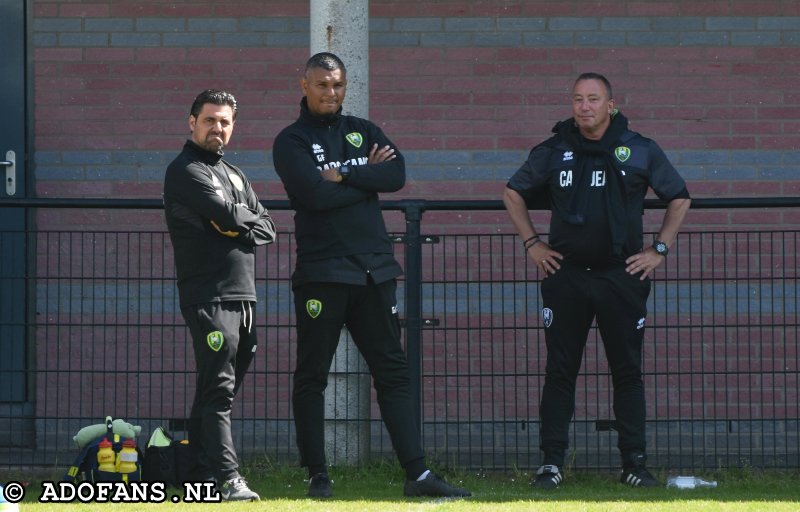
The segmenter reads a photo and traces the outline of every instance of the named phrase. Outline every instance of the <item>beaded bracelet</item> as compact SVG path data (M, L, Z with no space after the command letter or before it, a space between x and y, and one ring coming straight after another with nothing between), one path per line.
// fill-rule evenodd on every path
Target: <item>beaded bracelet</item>
M522 242L523 246L525 246L531 241L539 238L539 234L535 234Z

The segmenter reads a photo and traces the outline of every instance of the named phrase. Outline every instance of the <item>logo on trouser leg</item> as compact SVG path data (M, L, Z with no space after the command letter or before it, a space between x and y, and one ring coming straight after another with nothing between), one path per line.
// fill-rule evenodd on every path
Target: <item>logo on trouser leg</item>
M542 311L542 317L544 324L546 328L551 326L553 319L554 315L552 310L549 308L543 308Z
M207 335L207 342L210 348L217 352L221 349L224 343L224 338L223 334L219 331L213 331Z
M322 308L322 304L320 300L314 299L309 299L306 303L306 310L311 318L316 318L321 314Z

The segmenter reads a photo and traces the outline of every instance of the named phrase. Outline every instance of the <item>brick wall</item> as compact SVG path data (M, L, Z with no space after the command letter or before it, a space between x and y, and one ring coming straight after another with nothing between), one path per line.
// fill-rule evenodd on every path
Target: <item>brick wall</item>
M569 116L568 92L576 74L590 70L606 73L614 86L616 99L636 129L659 142L688 181L695 197L796 195L800 184L794 164L800 154L800 94L796 90L800 58L800 6L778 0L715 2L605 2L592 12L583 1L464 2L370 1L370 115L404 151L409 161L409 185L391 198L498 199L507 178L520 165L532 145L547 137L554 122ZM235 91L242 109L229 158L243 166L256 183L261 199L285 199L271 163L271 142L278 131L297 116L299 70L308 54L308 2L281 1L191 2L129 2L125 0L57 2L35 0L32 21L36 193L43 196L160 197L162 171L187 136L187 109L195 94L210 85ZM507 229L505 217L487 216L475 220L488 226L498 220ZM688 222L717 224L713 217L691 215ZM722 223L731 224L742 220L727 216Z

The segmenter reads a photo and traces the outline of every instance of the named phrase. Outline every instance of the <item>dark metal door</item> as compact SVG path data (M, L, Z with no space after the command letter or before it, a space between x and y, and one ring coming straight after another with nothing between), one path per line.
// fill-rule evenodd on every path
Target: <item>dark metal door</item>
M21 402L27 400L26 379L26 364L27 342L26 323L28 299L27 292L27 263L26 210L21 207L0 206L0 403ZM0 47L3 51L0 60L0 112L4 112L0 128L0 177L3 181L0 191L0 198L11 201L25 198L26 140L26 39L26 2L22 0L0 0Z

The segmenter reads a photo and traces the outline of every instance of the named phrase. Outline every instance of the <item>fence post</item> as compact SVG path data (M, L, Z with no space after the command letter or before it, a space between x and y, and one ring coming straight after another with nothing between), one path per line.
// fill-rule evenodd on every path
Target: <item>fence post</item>
M422 274L421 270L422 258L420 225L424 206L424 201L403 201L406 224L405 241L405 309L406 351L409 365L410 383L410 397L413 405L415 418L418 430L422 433L421 408L421 381L422 377L421 366L421 299L422 295L421 288Z

